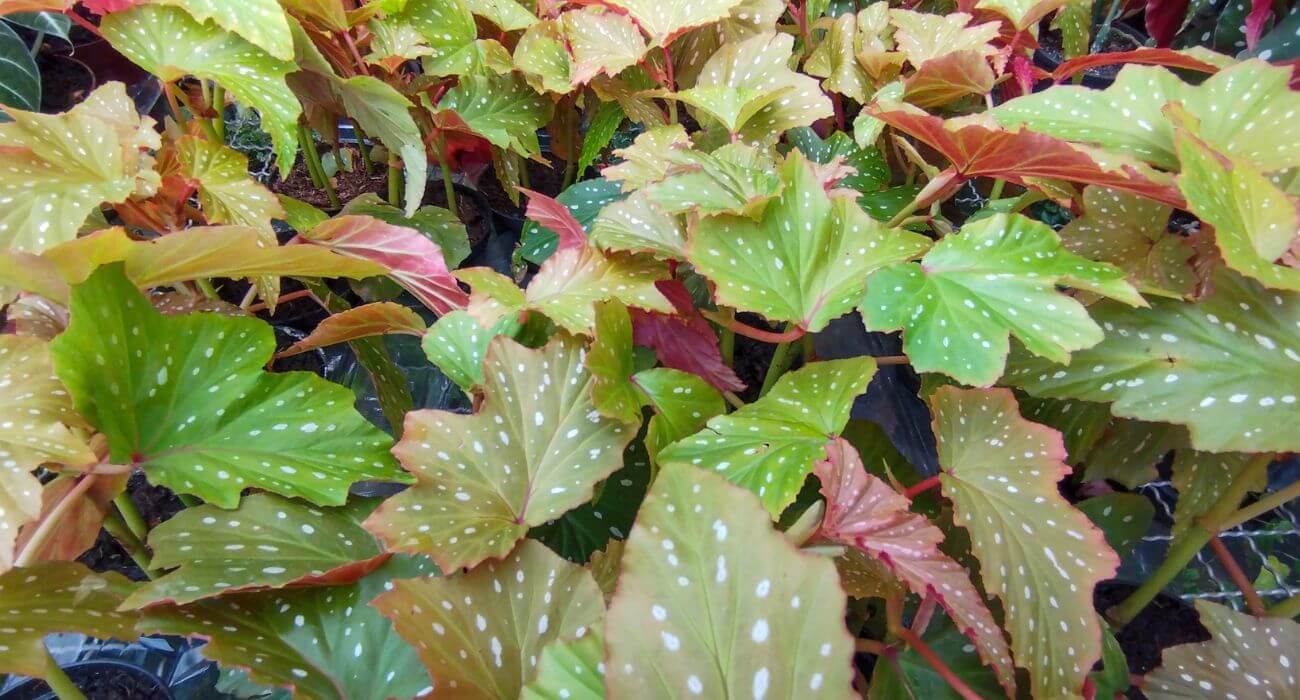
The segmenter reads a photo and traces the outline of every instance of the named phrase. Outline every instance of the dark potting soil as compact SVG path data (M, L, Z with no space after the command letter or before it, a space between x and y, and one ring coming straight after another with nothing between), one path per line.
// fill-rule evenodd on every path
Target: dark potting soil
M352 151L355 166L351 172L341 171L332 179L340 201L343 205L365 193L375 193L382 197L387 196L387 169L376 166L375 171L370 174L364 173L361 164L361 159L355 148L346 146L341 148ZM301 200L319 208L329 210L330 206L327 194L313 183L304 163L299 159L287 180L277 180L270 184L270 189L274 192Z
M140 582L148 580L147 576L130 557L113 536L101 529L95 545L80 556L76 560L97 572L113 572L118 573L133 581Z
M151 530L161 523L171 518L186 507L181 500L167 488L150 484L142 472L136 471L128 481L127 492Z
M64 669L68 676L89 700L171 700L172 696L152 674L140 669L133 668L123 663L90 662L81 664L74 664ZM11 694L6 694L5 700L42 700L55 697L47 684L42 681L34 681L22 686Z
M490 230L487 220L487 212L482 211L478 201L467 195L465 190L457 188L456 192L457 214L461 221L466 227L469 242L472 248L477 246L486 239ZM430 180L422 203L449 209L444 186L440 180Z
M1160 594L1135 619L1118 632L1116 638L1127 659L1131 674L1144 675L1160 665L1163 650L1176 645L1206 641L1211 636L1201 624L1197 614L1192 606L1172 596ZM1136 589L1135 585L1118 581L1110 581L1099 584L1094 594L1094 607L1102 613L1121 602ZM1146 697L1134 688L1128 697Z
M546 165L530 160L526 161L526 167L529 175L527 188L554 197L560 193L562 187L565 165L564 161L550 154L545 154L552 162ZM527 198L521 197L519 206L511 201L494 171L489 171L482 176L477 184L479 191L485 196L493 212L522 219Z
M746 390L737 394L749 403L758 398L758 394L775 352L776 345L751 339L737 334L735 338L735 346L733 360L733 368L739 378L747 385ZM742 313L737 315L738 320L757 328L779 332L781 328L771 326L755 315ZM799 357L800 341L796 341L789 351ZM797 361L790 365L790 370L799 366Z
M76 58L65 55L41 51L36 58L40 74L42 90L41 110L46 113L58 113L65 112L81 102L96 86L95 75L90 68Z

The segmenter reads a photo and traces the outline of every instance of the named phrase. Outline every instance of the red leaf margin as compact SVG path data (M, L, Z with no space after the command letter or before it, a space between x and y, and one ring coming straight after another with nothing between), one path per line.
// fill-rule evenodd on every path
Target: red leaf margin
M558 250L580 249L588 243L585 230L566 206L553 198L525 187L517 187L518 191L526 195L528 199L525 216L541 226L558 234Z

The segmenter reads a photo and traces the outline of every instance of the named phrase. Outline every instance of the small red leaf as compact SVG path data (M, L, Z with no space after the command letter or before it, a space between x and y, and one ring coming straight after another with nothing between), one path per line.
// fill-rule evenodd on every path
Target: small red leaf
M586 233L582 225L565 205L551 197L523 187L518 187L518 190L528 196L526 216L543 227L555 232L559 236L558 250L580 249L587 244Z
M685 286L678 280L656 281L656 287L677 309L677 315L645 311L635 308L628 309L632 318L634 343L652 349L663 366L695 374L722 391L742 391L746 386L723 361L718 345L718 339L711 325L703 318L695 307Z
M996 669L1000 682L1011 696L1015 697L1015 673L1007 643L981 595L971 582L964 568L939 549L944 534L925 517L909 510L910 502L882 480L868 473L854 447L842 438L837 438L826 447L827 458L815 464L815 473L822 484L821 491L826 500L826 510L819 532L820 537L855 548L883 564L918 595L934 597L949 613L952 620L974 643L982 659Z
M341 254L378 263L388 268L392 278L429 308L440 315L466 307L469 298L447 268L443 254L439 246L417 230L387 223L369 216L341 216L319 224L301 237L305 242L330 248Z
M1252 0L1251 10L1248 14L1245 22L1247 46L1248 50L1253 50L1263 32L1268 21L1273 15L1273 5L1271 0Z
M1193 70L1209 74L1217 73L1219 68L1181 52L1165 48L1141 48L1129 51L1094 54L1079 57L1060 64L1052 74L1052 78L1056 83L1061 83L1080 71L1095 67L1118 64L1131 64L1156 65Z
M86 9L95 14L104 15L125 10L137 5L144 4L145 0L83 0L82 4Z
M1145 25L1149 35L1156 41L1156 46L1161 48L1168 47L1181 27L1186 17L1189 4L1189 0L1147 0L1145 10Z

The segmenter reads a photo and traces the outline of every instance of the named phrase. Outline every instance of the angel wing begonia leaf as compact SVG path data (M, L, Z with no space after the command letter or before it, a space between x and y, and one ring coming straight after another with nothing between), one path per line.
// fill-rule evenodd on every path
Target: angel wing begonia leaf
M1067 140L1091 143L1116 152L1130 155L1166 169L1178 169L1173 125L1164 113L1165 105L1177 102L1201 124L1200 137L1213 148L1248 161L1267 173L1300 165L1300 122L1285 115L1300 113L1300 94L1287 88L1290 70L1249 59L1216 73L1197 86L1184 83L1165 67L1125 66L1110 87L1102 91L1075 86L1056 86L1042 92L1017 98L995 108L991 114L1005 126L1025 125L1032 130Z
M177 142L176 156L180 169L179 175L195 184L203 212L209 223L237 225L270 231L271 219L282 219L285 215L282 205L270 190L249 176L247 156L225 146L192 136L185 136Z
M453 110L473 132L499 147L512 150L523 155L536 155L540 153L536 132L549 121L552 113L552 101L534 92L521 77L512 75L490 76L477 75L463 76L457 86L448 91L438 105L439 109Z
M541 544L530 540L522 544L503 561L489 562L457 577L398 580L374 601L375 607L392 621L396 631L414 647L435 681L434 695L480 698L518 698L522 687L537 675L539 657L551 641L584 637L599 629L604 617L604 598L588 570L564 561Z
M1186 430L1183 426L1167 423L1155 423L1121 418L1112 420L1095 447L1084 458L1085 469L1084 480L1111 480L1133 489L1159 478L1157 466L1172 450L1190 447L1190 441ZM1109 412L1111 407L1100 404Z
M759 312L769 319L795 323L809 332L820 331L826 324L850 310L860 301L869 272L913 258L928 248L929 240L914 233L888 228L865 214L851 198L828 196L805 158L793 152L780 170L784 187L779 198L767 206L760 221L725 214L698 222L688 248L689 258L699 272L717 284L717 301L741 310Z
M1178 494L1170 533L1178 538L1195 523L1196 519L1208 512L1231 484L1242 478L1243 471L1255 459L1255 455L1244 453L1210 453L1187 449L1181 449L1176 452L1171 468L1171 481ZM1267 488L1267 478L1262 474L1248 489L1252 492L1264 492Z
M960 698L946 679L911 646L898 652L893 658L877 664L870 680L871 685L865 700L893 700L901 698L924 698L928 700L956 700ZM1006 691L1000 687L996 676L977 654L970 641L949 619L940 614L933 618L921 638L952 672L981 698L994 699L1004 697Z
M834 542L856 548L882 563L914 592L923 597L932 596L948 611L950 617L975 645L984 661L996 669L999 680L1010 696L1015 696L1015 672L1007 644L982 595L973 585L965 569L938 548L944 534L924 516L909 511L910 502L879 478L867 473L856 450L843 438L836 438L826 447L826 458L818 462L815 469L826 501L826 510L818 534Z
M1187 126L1176 130L1175 142L1181 165L1178 183L1188 201L1189 210L1214 228L1214 239L1225 263L1230 267L1272 288L1300 291L1300 270L1273 262L1291 250L1300 234L1300 204L1264 175L1242 159L1230 159L1214 151Z
M1300 648L1300 623L1280 617L1258 617L1203 600L1194 603L1201 622L1211 634L1211 639L1204 642L1174 646L1164 650L1161 666L1147 675L1141 689L1153 700L1171 700L1213 697L1268 698L1294 697L1300 688L1294 666L1296 650Z
M1166 229L1172 209L1166 205L1128 193L1095 186L1084 188L1083 215L1069 222L1059 233L1063 246L1071 252L1088 259L1111 264L1124 270L1140 289L1150 289L1181 295L1190 294L1197 280L1189 261L1194 253L1191 243L1184 237L1168 233Z
M630 380L635 371L633 351L633 332L631 320L626 307L615 299L595 304L594 340L584 360L592 376L592 399L596 409L604 416L629 424L639 423L641 415L640 396Z
M223 28L236 34L272 56L282 60L292 60L294 55L293 42L288 18L277 0L243 0L237 3L222 2L218 0L164 0L160 3L181 7L201 23L210 19Z
M426 328L423 318L411 308L392 302L376 302L355 307L329 316L320 322L308 335L277 354L280 358L335 344L370 337L391 334L424 335Z
M561 250L582 248L587 244L586 232L581 222L578 221L570 209L555 199L530 189L520 187L519 191L528 197L526 216L533 221L555 233L557 237L557 249Z
M624 10L648 36L652 46L668 46L672 40L689 29L707 24L728 17L731 9L742 0L607 0L607 4Z
M471 249L466 228L457 216L445 208L431 205L418 207L414 215L408 217L402 210L385 202L375 193L367 193L355 198L343 207L341 214L370 216L393 225L415 229L434 242L441 250L444 261L449 269L457 267L470 255ZM310 229L315 225L304 227ZM305 229L294 227L300 231Z
M676 166L664 180L647 186L644 190L648 199L665 213L672 214L694 211L706 216L728 213L757 218L770 200L779 194L783 186L781 178L773 172L775 166L770 157L755 148L742 144L727 144L710 153L683 151L669 155Z
M645 40L637 26L629 17L597 6L588 5L579 9L566 12L560 16L572 55L570 80L573 85L582 85L598 74L616 76L626 68L637 63L646 52Z
M422 346L429 360L463 390L468 393L476 392L483 385L483 359L489 342L496 336L507 332L516 322L512 319L503 319L490 329L484 329L467 311L455 310L439 318L424 335Z
M669 280L656 283L656 287L673 305L676 313L648 312L631 309L634 344L652 349L662 366L684 371L698 376L720 391L743 391L745 387L732 368L723 362L716 331L696 308L686 287L679 280Z
M614 155L622 159L620 163L606 167L601 172L603 179L621 183L624 192L632 192L665 178L672 164L670 150L683 150L691 148L691 142L683 126L674 124L650 129L637 136L632 145L612 151Z
M721 46L703 66L694 89L698 91L708 90L712 99L719 100L729 91L734 95L726 101L743 103L753 100L767 100L765 105L755 110L734 132L745 141L757 144L774 142L787 129L807 125L834 114L830 99L821 90L816 79L793 71L787 65L793 50L793 39L790 35L769 33ZM773 93L779 93L779 99L767 99Z
M879 331L904 329L904 349L918 371L943 372L965 383L989 386L1003 373L1012 333L1036 354L1066 362L1070 352L1089 347L1101 341L1104 333L1090 318L1081 303L1055 289L1058 282L1105 294L1132 304L1145 303L1116 267L1083 259L1063 249L1055 233L1048 226L1019 215L997 214L965 225L959 234L944 237L918 264L895 265L877 272L870 278L862 308L867 328Z
M99 474L93 483L82 490L83 479L70 475L52 480L41 487L41 512L37 519L24 526L19 535L15 550L20 551L28 566L41 562L76 560L94 547L106 518L113 508L113 500L125 492L129 474ZM37 541L34 535L41 525L51 520L57 521L57 527L43 539Z
M972 15L960 12L948 13L943 15L919 12L903 9L890 9L889 21L896 29L893 36L898 48L913 66L919 68L929 61L954 52L974 51L982 57L992 56L997 50L989 43L999 36L999 23L994 21L971 26Z
M275 349L271 327L255 319L206 314L166 317L155 311L116 265L102 268L72 291L70 327L50 344L55 367L84 417L107 436L113 462L140 466L153 482L227 508L235 507L244 488L253 486L323 504L343 503L350 483L364 479L405 481L405 476L387 453L391 440L355 413L351 392L308 373L269 374L261 370Z
M13 563L14 543L21 525L36 518L41 513L41 483L30 473L43 463L51 462L81 469L94 464L96 459L90 448L69 429L68 423L78 423L67 392L54 373L46 343L37 339L4 334L0 339L0 468L0 572L8 569Z
M648 190L637 190L624 199L611 202L602 208L591 225L590 241L605 250L648 253L662 259L682 259L686 257L685 249L688 236L686 228L679 216L666 212L662 206L652 201Z
M633 375L632 382L644 395L656 414L648 421L645 444L650 457L654 460L662 448L704 429L708 420L725 412L726 404L720 392L697 375L667 367L659 367L644 370Z
M343 255L373 262L385 267L392 278L434 312L443 314L457 308L464 308L469 300L448 269L441 250L438 245L414 229L390 224L369 216L345 215L329 220L301 234L308 243L326 247Z
M302 108L285 81L285 75L297 70L295 64L277 58L238 36L222 29L213 23L201 23L179 8L154 5L145 5L105 16L100 27L103 34L117 50L145 70L168 82L190 75L219 83L238 100L260 112L262 125L273 137L279 170L285 177L292 170L298 146L296 127Z
M606 206L623 198L618 185L603 178L596 178L577 183L567 188L556 197L556 201L564 205L587 233L593 233L592 229L595 220ZM519 254L525 260L540 265L554 253L559 244L559 233L530 220L525 222L521 234Z
M491 340L484 361L484 400L479 412L469 416L440 411L409 412L403 438L393 450L404 466L416 476L417 485L385 502L367 521L367 528L398 550L431 553L442 569L448 571L506 555L531 527L547 522L591 499L594 486L621 466L623 449L634 436L634 427L599 416L591 397L592 375L585 365L583 349L573 340L556 339L540 350L529 350L507 338ZM431 522L425 512L439 512L438 520Z
M864 392L875 371L875 362L869 358L857 358L813 363L782 377L766 396L733 412L710 419L705 429L665 448L659 453L659 461L666 467L671 464L685 464L712 471L754 492L772 517L777 518L794 499L817 461L824 457L826 444L845 428L854 398Z
M972 551L979 559L985 589L1002 600L1016 663L1028 669L1034 697L1056 698L1080 696L1087 673L1101 654L1101 623L1091 604L1095 583L1112 576L1120 563L1099 530L1059 494L1057 482L1070 471L1063 461L1066 455L1059 432L1021 418L1013 394L1008 389L972 390L942 387L932 395L931 403L941 468L942 493L953 502L955 522L970 532Z
M986 57L973 50L951 52L927 61L904 81L904 99L908 102L924 108L938 107L967 96L988 94L995 86L995 77Z
M469 0L469 6L473 14L486 18L502 30L508 32L526 28L538 21L537 16L515 0Z
M468 310L484 325L492 325L500 318L527 310L541 312L561 327L575 334L590 335L594 324L594 303L606 299L617 299L628 305L648 310L669 311L672 307L655 286L656 282L669 277L666 266L655 261L618 255L607 257L591 245L583 248L558 251L547 260L525 290L520 290L507 278L488 268L469 268L456 271L456 276L470 284L473 290Z
M1109 546L1121 557L1126 557L1147 533L1155 515L1155 508L1145 494L1116 491L1078 501L1077 506L1103 533Z
M44 679L52 662L44 644L45 635L56 632L76 632L107 639L135 640L137 634L134 629L136 618L134 613L118 612L118 607L135 586L118 573L97 573L75 562L52 562L9 570L0 576L0 627L5 632L0 647L0 671Z
M974 4L977 8L989 10L999 13L1011 20L1013 25L1019 30L1024 30L1065 4L1069 0L979 0Z
M566 38L561 23L556 20L542 20L528 27L518 41L513 52L513 62L516 69L521 72L532 87L539 92L547 91L564 94L572 88L571 77L573 70L572 57L566 46Z
M867 102L871 86L871 80L857 60L858 42L857 14L847 12L835 19L830 26L824 38L817 44L805 62L804 69L808 74L823 78L822 85L826 90L848 96L860 103Z
M86 219L102 202L119 203L136 194L149 196L159 185L148 150L161 147L151 119L139 117L122 84L114 81L99 88L78 105L64 114L48 115L8 108L5 112L11 120L0 127L0 247L37 254L54 245L73 239Z
M825 139L821 139L812 128L801 127L789 130L786 136L788 142L803 153L813 163L828 165L839 159L857 172L840 180L838 185L864 194L879 190L890 183L890 171L885 156L875 147L860 147L846 133L838 132Z
M623 467L609 476L599 488L595 498L555 519L529 530L529 537L543 543L562 557L575 563L589 563L597 552L608 549L613 542L621 542L627 537L651 479L650 461L643 443L635 439L624 451Z
M556 639L548 642L542 650L536 677L523 688L519 697L523 700L604 700L604 639L599 630L591 630L581 638L574 640Z
M793 697L810 692L845 699L850 697L852 641L844 627L845 598L829 559L800 553L773 528L753 496L703 469L681 464L664 466L641 509L622 558L623 573L608 612L608 627L620 633L609 637L606 685L611 695L622 697Z
M360 700L373 697L377 687L394 697L416 697L429 693L432 685L414 650L395 632L392 623L370 604L390 584L390 579L438 573L426 563L393 557L381 569L350 585L308 587L233 593L217 599L200 600L182 607L164 605L145 609L139 628L147 633L203 637L205 656L224 665L245 668L254 681L292 689L292 697L307 700Z
M689 31L672 42L675 68L675 76L679 85L689 86L695 84L700 70L709 57L724 43L741 41L757 35L775 31L778 20L784 15L787 7L779 0L742 0L733 6L726 18Z
M402 10L389 16L385 21L407 24L424 37L431 51L425 66L428 72L434 75L462 75L473 70L477 66L478 34L473 15L465 0L409 0Z
M150 532L148 542L153 553L152 566L170 571L138 588L122 605L126 610L164 603L183 605L200 599L256 588L280 588L297 584L348 584L381 565L385 558L372 536L361 527L359 520L344 509L319 510L302 502L265 493L248 495L233 512L208 504L186 509Z
M1109 402L1116 416L1187 425L1194 448L1213 452L1291 451L1300 447L1295 431L1289 429L1300 417L1300 375L1295 370L1300 360L1300 293L1268 291L1257 283L1223 269L1213 277L1214 293L1195 304L1171 300L1153 300L1150 309L1131 309L1105 301L1090 308L1093 317L1106 329L1105 339L1090 349L1077 352L1067 367L1019 351L1012 356L1006 382L1039 396Z

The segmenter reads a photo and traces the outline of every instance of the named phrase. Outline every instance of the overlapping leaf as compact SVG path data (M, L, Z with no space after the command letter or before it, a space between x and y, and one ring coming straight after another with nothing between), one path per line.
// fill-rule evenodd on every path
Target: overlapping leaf
M30 567L39 562L72 561L82 556L95 546L106 517L113 508L113 500L124 493L129 474L99 474L86 486L82 475L64 475L44 484L40 491L41 512L38 518L24 526L20 534L15 548ZM42 540L36 540L35 532L52 519L56 519Z
M551 101L533 91L522 78L513 75L499 76L470 75L462 78L457 86L448 91L438 105L438 109L453 110L473 132L499 147L512 150L523 155L536 155L540 153L536 132L549 121L552 111Z
M929 240L916 234L888 228L865 214L850 198L828 196L806 159L794 152L780 169L784 188L779 199L767 206L760 221L725 215L699 221L689 246L689 258L699 271L717 284L717 301L741 310L759 312L769 319L794 323L811 332L820 331L826 324L855 307L866 286L866 275L884 266L911 259L925 250Z
M337 81L334 85L346 113L369 135L376 138L393 153L401 157L405 179L404 200L406 217L414 217L423 198L428 177L425 150L421 132L409 112L412 105L400 92L378 79L363 75Z
M629 16L636 20L637 25L649 36L652 46L667 46L673 39L691 28L707 24L727 17L732 7L739 5L741 0L607 0L609 5L625 10Z
M506 338L491 341L484 360L484 401L477 414L462 415L441 411L419 411L408 414L405 433L393 452L418 481L414 487L385 502L367 521L367 528L398 550L430 552L443 570L448 571L506 555L530 527L547 522L591 499L595 484L616 471L622 462L622 450L635 434L634 427L599 416L591 399L592 375L585 366L582 348L575 341L556 339L540 350L529 350Z
M1195 251L1188 239L1167 232L1166 228L1172 211L1168 206L1127 193L1094 186L1084 189L1083 215L1071 221L1059 233L1063 246L1071 252L1091 260L1108 263L1124 270L1139 288L1180 295L1191 294L1196 279L1189 261Z
M1056 284L1066 284L1112 296L1131 304L1144 303L1117 268L1083 259L1063 249L1050 227L1019 215L997 214L965 225L959 234L945 237L917 264L896 265L871 275L862 309L869 330L904 330L904 347L916 370L943 372L963 382L988 387L1002 375L1010 345L1007 337L1013 333L1033 353L1065 362L1071 352L1100 343L1104 334L1078 301L1057 291Z
M861 103L866 103L871 87L871 80L857 60L859 40L858 15L848 12L836 18L830 26L825 36L815 47L805 62L804 69L808 74L823 78L822 85L826 90L847 96Z
M592 400L595 407L602 415L629 424L639 423L641 416L641 399L631 380L635 370L633 352L633 330L630 317L625 306L616 300L596 303L594 339L585 360L588 369L592 375Z
M343 207L340 213L350 215L370 216L390 224L417 230L436 244L441 250L444 261L449 269L453 269L462 263L471 253L467 229L457 216L444 207L429 205L419 207L413 216L406 216L402 210L383 201L377 194L367 193L354 198ZM295 227L295 230L309 230L313 226Z
M1150 309L1131 309L1106 301L1091 308L1092 316L1107 330L1103 341L1088 350L1076 352L1068 367L1018 352L1012 358L1006 381L1039 396L1109 402L1114 415L1189 426L1193 446L1204 451L1289 451L1300 448L1300 439L1290 427L1300 416L1300 373L1300 295L1293 292L1274 292L1224 269L1213 277L1214 293L1196 304L1170 300L1153 301Z
M350 484L363 479L398 481L406 478L387 453L391 440L355 413L351 392L308 373L269 374L261 370L275 349L271 328L258 320L209 314L166 317L156 312L116 265L102 268L72 292L70 327L50 344L54 365L84 417L107 436L113 462L140 466L153 482L227 508L236 506L242 489L253 486L323 504L342 504Z
M695 307L689 291L679 280L669 280L656 283L656 287L673 305L675 313L648 312L631 309L634 343L651 349L664 367L676 369L698 376L720 391L742 391L746 386L723 360L716 331Z
M520 696L521 700L604 700L604 638L596 629L576 640L554 639L543 648L535 679L522 689Z
M1187 449L1177 450L1171 469L1171 481L1178 494L1174 512L1171 532L1176 538L1186 532L1200 516L1205 515L1220 498L1228 487L1242 478L1245 469L1256 457L1246 453L1208 453ZM1261 475L1248 487L1251 492L1264 492L1267 488L1267 475Z
M176 159L180 171L176 174L195 186L204 215L209 223L245 226L271 233L271 219L284 219L285 213L277 198L263 185L250 177L247 157L231 148L192 136L187 136L176 142ZM275 240L271 234L270 243Z
M466 574L454 577L400 580L374 601L375 607L392 621L396 631L416 649L442 694L462 697L517 698L525 684L537 675L539 658L548 644L556 640L582 638L599 630L604 616L604 600L589 571L563 560L536 541L526 541L503 561L487 563Z
M770 524L753 496L702 469L682 464L664 466L643 506L621 559L623 573L608 613L608 628L619 632L609 637L606 686L610 694L619 697L792 697L812 693L846 699L850 697L852 641L844 627L845 597L829 560L797 552Z
M293 42L288 18L277 0L242 0L236 4L217 0L164 0L159 3L181 7L201 23L210 19L223 28L236 34L277 59L292 60L294 55Z
M1147 675L1141 690L1153 700L1168 700L1213 697L1268 698L1294 697L1300 689L1294 666L1296 649L1300 649L1300 623L1285 618L1259 618L1202 599L1194 602L1201 622L1212 635L1209 641L1170 647L1163 652L1161 666Z
M975 645L984 661L996 669L999 681L1011 697L1015 695L1015 671L1005 639L980 593L971 582L965 569L938 548L944 534L924 516L909 511L910 502L879 478L867 473L856 450L843 438L835 438L826 449L826 458L816 464L816 471L826 503L826 511L819 529L819 536L858 549L882 563L914 592L923 597L932 596L946 609L953 620Z
M513 66L523 74L531 86L539 92L549 91L563 94L571 90L572 57L565 43L566 38L560 22L553 20L542 20L532 25L525 31L516 44L513 55Z
M518 325L513 319L503 319L490 329L482 328L467 311L456 310L442 316L425 334L422 345L428 359L463 390L469 393L477 391L483 383L483 359L491 339Z
M632 382L646 398L649 405L653 407L655 414L648 422L645 443L649 456L654 460L662 448L704 429L708 420L725 412L727 405L718 390L696 375L667 367L660 367L640 371L631 378Z
M148 150L161 146L150 119L139 117L121 82L104 84L69 112L58 115L46 115L9 108L5 112L12 121L0 125L0 247L36 253L74 238L81 225L102 202L119 203L134 195L149 196L159 185Z
M393 302L374 302L333 314L324 319L304 338L276 355L280 357L290 356L321 347L364 338L389 334L424 335L426 328L424 321L420 315L410 308Z
M954 503L954 521L970 532L972 551L979 559L985 589L1002 599L1016 664L1028 668L1034 697L1071 697L1081 694L1086 675L1101 654L1099 618L1092 608L1092 592L1097 582L1112 577L1120 562L1093 524L1060 495L1057 482L1068 473L1061 435L1050 428L1024 420L1012 393L1006 389L970 390L942 387L932 395L931 404L939 453L943 494Z
M650 203L666 214L697 212L702 215L729 214L758 218L769 201L780 193L784 183L774 171L776 165L763 151L741 144L727 144L710 153L691 151L670 152L668 158L675 164L666 179L645 187L644 192ZM669 233L657 232L658 236L672 242L674 226L670 222L667 227ZM652 220L645 223L644 228L655 228L665 225ZM656 233L644 232L643 237L654 238ZM666 250L673 249L669 243L660 247Z
M1164 67L1125 66L1110 87L1102 91L1076 86L1058 86L1005 103L992 111L995 118L1007 127L1023 124L1034 131L1073 141L1092 143L1119 153L1127 154L1167 169L1177 169L1179 161L1174 142L1174 126L1164 113L1166 104L1178 103L1201 124L1200 137L1212 148L1247 160L1266 173L1300 165L1300 123L1284 115L1300 110L1300 94L1287 88L1290 71L1251 59L1222 70L1195 86L1183 82Z
M675 124L650 129L637 136L632 145L612 151L614 155L622 159L620 163L606 167L601 172L603 179L621 183L623 192L632 192L665 178L671 166L671 151L690 149L691 141L683 126Z
M296 128L301 106L285 82L284 76L298 69L293 63L276 58L249 42L210 23L201 23L179 8L154 5L143 5L105 16L101 26L104 35L118 51L147 71L168 82L190 75L219 83L241 102L258 110L263 126L273 137L279 170L286 175L292 170L298 146Z
M793 501L816 462L824 457L826 445L845 427L855 397L864 392L875 371L875 362L866 356L849 359L813 363L782 377L764 397L733 412L710 419L705 429L662 450L658 459L663 465L684 464L715 472L757 494L769 514L775 519Z
M247 496L233 512L207 505L189 508L150 531L148 542L153 553L151 565L170 572L141 586L122 604L126 610L164 603L183 605L200 599L257 588L279 588L296 584L326 584L349 583L381 565L386 557L355 516L358 508L320 510L298 501L263 493Z
M639 190L624 199L612 202L602 208L591 225L590 241L605 250L648 253L663 259L680 259L685 257L687 234L686 228L678 216L665 212L663 208L651 200L648 190Z
M889 21L896 29L893 36L898 48L913 66L919 68L929 61L955 52L974 51L982 58L993 55L997 50L989 43L999 36L999 22L986 22L971 26L972 15L961 12L942 14L923 13L905 9L890 9Z
M570 78L572 85L583 85L599 74L615 77L624 69L636 64L646 52L645 40L637 26L629 17L598 6L590 5L565 13L560 18L572 55Z
M565 206L585 231L590 232L595 220L607 205L622 198L618 185L603 178L597 178L576 183L567 188L556 197L556 201ZM519 254L523 259L540 265L554 253L559 244L559 233L530 220L525 222L521 235Z
M79 469L89 466L97 460L86 444L72 433L67 424L78 422L67 392L54 374L46 344L40 340L4 334L0 339L0 468L0 572L8 569L13 563L14 544L20 526L38 516L41 511L41 483L30 473L43 462L52 462Z

